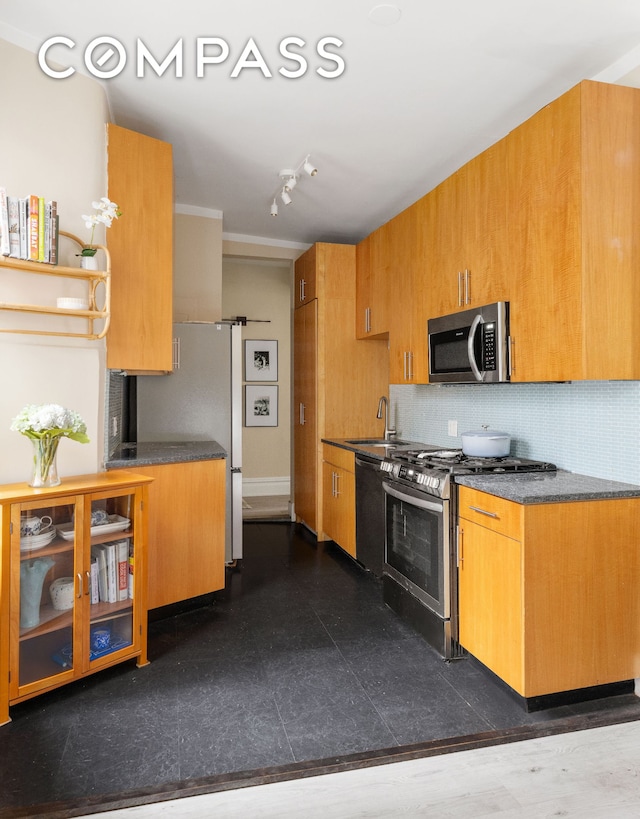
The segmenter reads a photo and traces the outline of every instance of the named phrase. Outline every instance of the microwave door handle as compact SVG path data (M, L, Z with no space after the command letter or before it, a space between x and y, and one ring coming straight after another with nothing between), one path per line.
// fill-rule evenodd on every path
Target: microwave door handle
M479 327L483 322L483 318L481 314L477 314L474 318L470 328L468 339L468 356L471 369L477 381L484 381L484 373L478 368L474 353L475 337Z

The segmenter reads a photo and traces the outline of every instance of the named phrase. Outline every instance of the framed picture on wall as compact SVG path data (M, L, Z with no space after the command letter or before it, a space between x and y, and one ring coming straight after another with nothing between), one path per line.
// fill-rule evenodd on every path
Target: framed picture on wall
M278 385L245 385L245 427L278 427Z
M278 381L278 340L264 340L246 339L245 344L245 381Z

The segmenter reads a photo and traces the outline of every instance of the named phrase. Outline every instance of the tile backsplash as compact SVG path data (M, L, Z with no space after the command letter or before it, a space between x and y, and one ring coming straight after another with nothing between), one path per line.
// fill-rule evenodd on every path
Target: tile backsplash
M553 461L560 469L640 485L640 382L573 382L557 384L442 385L391 386L392 417L400 436L449 447L461 447L460 433L488 426L508 433L512 436L512 454L535 459ZM457 421L458 437L448 436L449 420Z

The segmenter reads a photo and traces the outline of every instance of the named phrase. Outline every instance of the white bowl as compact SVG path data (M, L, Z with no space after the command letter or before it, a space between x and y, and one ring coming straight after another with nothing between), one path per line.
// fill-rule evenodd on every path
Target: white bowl
M57 300L57 307L62 309L77 310L89 310L89 304L88 300L80 298L60 297Z

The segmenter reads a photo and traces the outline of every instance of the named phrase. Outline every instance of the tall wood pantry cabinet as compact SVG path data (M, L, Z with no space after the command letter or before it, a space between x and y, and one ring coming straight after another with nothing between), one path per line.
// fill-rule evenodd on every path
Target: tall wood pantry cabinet
M147 486L153 479L124 471L66 478L58 487L34 489L23 483L0 486L1 561L0 566L0 725L10 720L8 707L120 662L135 658L139 666L147 664ZM26 525L39 527L27 532Z
M114 125L108 124L108 197L120 207L122 214L106 233L112 266L111 293L111 322L107 338L107 368L121 369L133 374L150 374L172 371L173 269L173 178L172 145Z
M384 422L376 419L378 399L388 391L388 353L386 340L357 341L355 325L355 246L318 242L296 261L296 280L305 279L305 300L300 299L299 288L295 290L294 333L294 495L296 517L322 539L327 539L323 529L322 498L322 438L381 436Z

